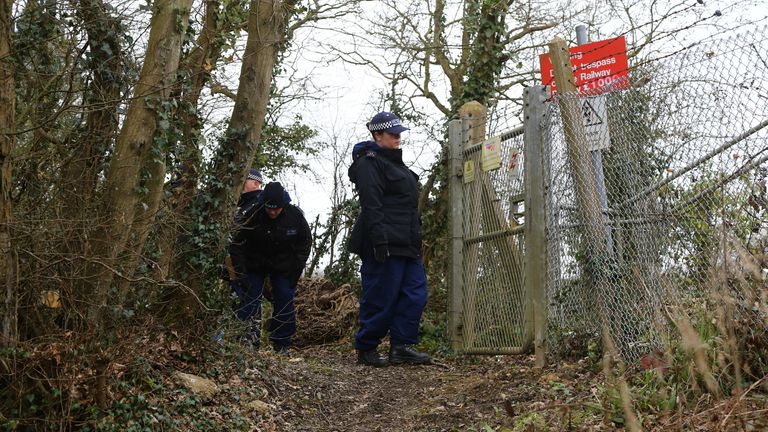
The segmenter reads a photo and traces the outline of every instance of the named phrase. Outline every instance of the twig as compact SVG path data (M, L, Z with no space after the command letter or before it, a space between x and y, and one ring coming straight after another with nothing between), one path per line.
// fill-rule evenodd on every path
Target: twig
M749 392L768 378L768 374L762 378L754 383L744 392L742 394L736 402L731 408L731 409L720 424L719 430L723 430L727 422L735 409L746 396Z
M430 361L425 365L430 365L439 367L445 369L450 369L450 366L446 365L447 364L440 363L434 360L435 359L430 359Z

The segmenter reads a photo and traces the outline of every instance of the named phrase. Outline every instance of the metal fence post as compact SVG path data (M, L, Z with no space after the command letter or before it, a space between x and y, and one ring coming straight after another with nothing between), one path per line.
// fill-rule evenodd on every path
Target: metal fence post
M450 256L449 269L450 284L448 320L448 327L451 346L454 351L460 351L463 347L462 327L463 271L463 188L462 182L463 166L462 159L463 135L462 120L452 120L449 124L449 138L448 142L450 163L449 168L450 212Z
M524 264L526 295L525 333L529 334L532 330L534 338L535 366L543 368L546 364L548 314L546 289L547 259L546 223L543 151L543 136L542 123L545 113L544 101L548 94L545 87L533 86L525 89L524 124L525 206L525 245Z
M605 228L608 244L609 253L612 253L614 246L613 235L611 226L608 220L607 212L608 208L607 192L605 182L605 176L603 166L602 150L591 150L590 152L600 206L604 216L605 222ZM583 45L588 43L587 27L583 25L576 26L577 45ZM607 122L607 118L603 120Z

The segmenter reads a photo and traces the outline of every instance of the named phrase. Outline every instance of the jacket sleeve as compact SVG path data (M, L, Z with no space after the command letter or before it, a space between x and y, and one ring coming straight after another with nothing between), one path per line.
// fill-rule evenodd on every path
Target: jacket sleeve
M296 212L298 217L299 231L295 250L297 263L300 263L302 268L306 264L311 250L312 242L312 237L310 228L306 219L300 209L296 208Z
M294 266L288 274L291 286L296 286L297 283L303 272L311 250L312 242L311 230L301 210L296 207L295 210L298 227L298 235L295 243L293 247L294 251Z
M356 180L361 206L361 211L360 218L364 226L364 232L367 232L370 242L372 246L386 245L388 242L385 229L385 222L383 204L383 200L385 180L378 163L373 157L362 156L357 162L357 165L355 170Z
M257 214L261 211L261 207L258 203L258 198L261 194L256 194L250 201L243 203L238 209L239 213L235 215L232 230L229 237L229 252L233 266L237 274L242 277L246 272L247 267L249 267L249 257L253 258L253 250L254 242L249 238L253 235L257 220ZM242 207L243 211L240 212Z

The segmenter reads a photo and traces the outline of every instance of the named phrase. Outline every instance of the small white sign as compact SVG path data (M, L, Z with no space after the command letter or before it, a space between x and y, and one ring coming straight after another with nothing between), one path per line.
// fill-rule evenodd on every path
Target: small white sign
M501 167L501 141L500 136L495 136L484 141L482 145L481 158L481 169L486 172L498 169Z
M585 129L587 142L589 151L603 150L610 147L610 137L607 119L607 115L606 100L605 96L601 96L586 97L581 99Z

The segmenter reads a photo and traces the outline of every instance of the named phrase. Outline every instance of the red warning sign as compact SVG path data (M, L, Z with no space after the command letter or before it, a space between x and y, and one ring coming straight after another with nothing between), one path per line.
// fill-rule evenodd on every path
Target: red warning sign
M585 94L595 95L629 87L628 61L626 51L626 44L624 36L595 42L570 48L569 51L576 84L579 88L580 93ZM554 94L556 90L553 70L549 54L543 54L539 57L543 85L551 86L551 90Z

